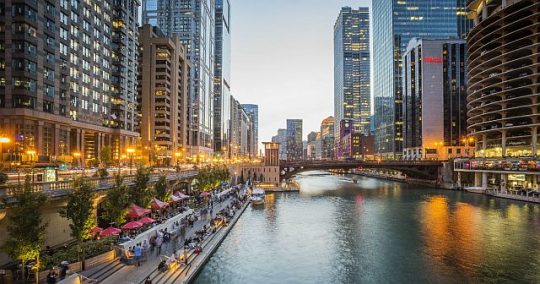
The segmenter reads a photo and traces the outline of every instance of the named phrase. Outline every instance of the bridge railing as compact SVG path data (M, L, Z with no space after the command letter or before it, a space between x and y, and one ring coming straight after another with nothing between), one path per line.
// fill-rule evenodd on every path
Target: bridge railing
M63 180L65 181L43 182L36 182L31 185L33 192L42 192L51 197L56 197L65 195L73 188L74 180ZM91 177L87 179L90 185L97 191L106 190L113 187L116 178L113 176L103 178L95 177ZM169 181L180 180L195 176L199 172L190 170L191 171L183 171L176 173L167 173L167 179ZM19 184L14 184L12 183L0 188L0 197L10 197L14 195ZM136 175L126 175L124 178L123 185L130 186L134 184ZM150 183L155 183L162 174L152 174L150 177Z

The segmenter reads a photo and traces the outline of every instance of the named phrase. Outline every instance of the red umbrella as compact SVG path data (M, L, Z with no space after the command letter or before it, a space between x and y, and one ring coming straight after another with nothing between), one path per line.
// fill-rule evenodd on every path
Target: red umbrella
M151 210L143 208L133 203L129 210L128 217L131 218L138 218L147 214L151 212Z
M133 229L137 229L143 226L143 223L142 223L138 221L132 221L122 226L122 229L129 230Z
M91 229L90 232L91 235L95 235L100 234L103 230L103 229L99 227L95 227Z
M120 234L121 232L121 230L117 228L112 227L108 227L100 232L100 236L103 237L107 237Z
M148 217L144 217L139 220L138 221L138 222L142 222L140 223L147 225L145 224L150 224L156 222L154 219Z
M151 208L157 210L162 209L168 206L169 204L166 202L161 201L155 198L154 198L151 205Z
M210 195L211 194L207 192L203 192L202 191L201 196L205 196L205 197Z

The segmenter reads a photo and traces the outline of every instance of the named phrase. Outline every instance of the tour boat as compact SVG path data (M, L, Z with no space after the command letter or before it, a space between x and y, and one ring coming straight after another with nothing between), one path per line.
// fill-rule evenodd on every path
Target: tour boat
M251 198L252 204L255 205L260 205L264 204L265 195L265 191L264 190L259 188L255 188L252 193Z

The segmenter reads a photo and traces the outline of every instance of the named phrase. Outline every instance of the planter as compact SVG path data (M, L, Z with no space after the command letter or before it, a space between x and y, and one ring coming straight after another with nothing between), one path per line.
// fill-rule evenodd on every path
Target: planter
M86 270L108 262L111 262L116 259L116 253L114 249L107 252L91 258L86 259L85 262ZM68 265L70 273L79 273L82 269L82 262L76 262ZM39 279L45 281L49 271L48 269L39 273Z

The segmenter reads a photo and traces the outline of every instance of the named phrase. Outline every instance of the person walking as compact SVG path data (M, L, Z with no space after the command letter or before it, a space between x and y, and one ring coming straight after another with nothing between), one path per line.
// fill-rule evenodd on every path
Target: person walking
M156 243L157 253L158 257L161 253L161 249L163 242L163 238L161 234L159 234L156 239Z
M150 277L147 277L144 283L145 284L152 284L152 279L151 281Z
M136 244L138 245L134 248L134 255L137 267L138 266L140 266L140 263L142 255L142 249L140 244Z

